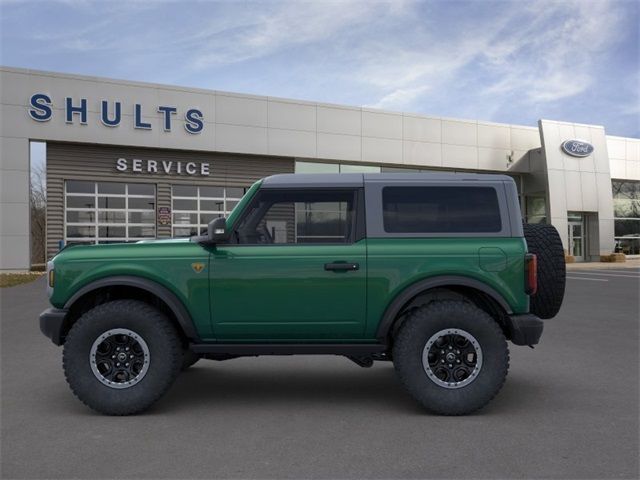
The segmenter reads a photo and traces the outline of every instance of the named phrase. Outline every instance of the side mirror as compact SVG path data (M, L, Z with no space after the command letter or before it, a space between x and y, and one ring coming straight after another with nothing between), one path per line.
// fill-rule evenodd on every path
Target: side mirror
M229 236L226 226L226 217L218 217L211 221L208 225L208 241L213 244L221 243L227 240Z

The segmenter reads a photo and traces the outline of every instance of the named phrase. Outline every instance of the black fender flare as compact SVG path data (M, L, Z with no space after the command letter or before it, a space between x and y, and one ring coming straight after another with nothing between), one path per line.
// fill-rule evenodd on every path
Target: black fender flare
M400 292L391 302L387 307L380 321L376 334L377 339L381 341L387 341L389 333L396 318L402 307L414 297L428 290L439 287L455 287L457 286L473 288L484 293L493 299L508 314L513 313L508 303L501 294L491 287L478 280L472 278L460 276L447 275L427 278L416 282L410 285Z
M181 328L185 336L190 340L195 341L199 341L199 336L193 323L191 316L181 300L172 292L167 288L154 281L142 277L132 276L114 276L96 280L84 286L74 293L71 297L65 304L64 308L67 310L80 298L93 291L101 288L113 286L128 286L141 289L161 299L169 308L175 317Z

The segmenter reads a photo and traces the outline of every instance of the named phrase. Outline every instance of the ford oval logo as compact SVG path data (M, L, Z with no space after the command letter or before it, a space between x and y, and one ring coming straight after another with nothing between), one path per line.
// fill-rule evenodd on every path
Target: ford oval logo
M577 140L568 140L564 141L561 145L562 150L569 155L576 157L586 157L593 153L594 149L593 145L585 141Z

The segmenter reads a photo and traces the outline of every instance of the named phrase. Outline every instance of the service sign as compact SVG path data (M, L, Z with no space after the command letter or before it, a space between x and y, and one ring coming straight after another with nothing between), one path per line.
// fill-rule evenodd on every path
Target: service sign
M576 157L586 157L590 155L594 151L594 147L588 142L582 140L572 139L564 141L561 145L562 150L567 154Z
M210 176L210 163L206 162L199 162L167 160L152 160L117 158L115 167L117 172L127 173L162 174L167 175L206 176Z

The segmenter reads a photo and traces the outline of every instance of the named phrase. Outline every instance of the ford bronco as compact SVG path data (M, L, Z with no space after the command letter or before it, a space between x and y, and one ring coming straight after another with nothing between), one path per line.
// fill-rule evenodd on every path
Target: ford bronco
M89 407L105 414L124 415L145 411L165 393L180 372L200 359L224 360L245 356L306 354L342 355L365 368L377 361L392 361L403 386L428 411L446 415L468 414L486 405L502 388L509 366L508 340L515 345L537 345L545 320L556 315L562 304L565 282L564 251L556 229L547 224L523 225L516 184L505 175L429 173L425 174L290 174L268 177L254 184L227 218L214 218L202 236L134 243L66 247L48 263L48 293L53 307L40 314L40 330L63 350L63 370L73 393Z

